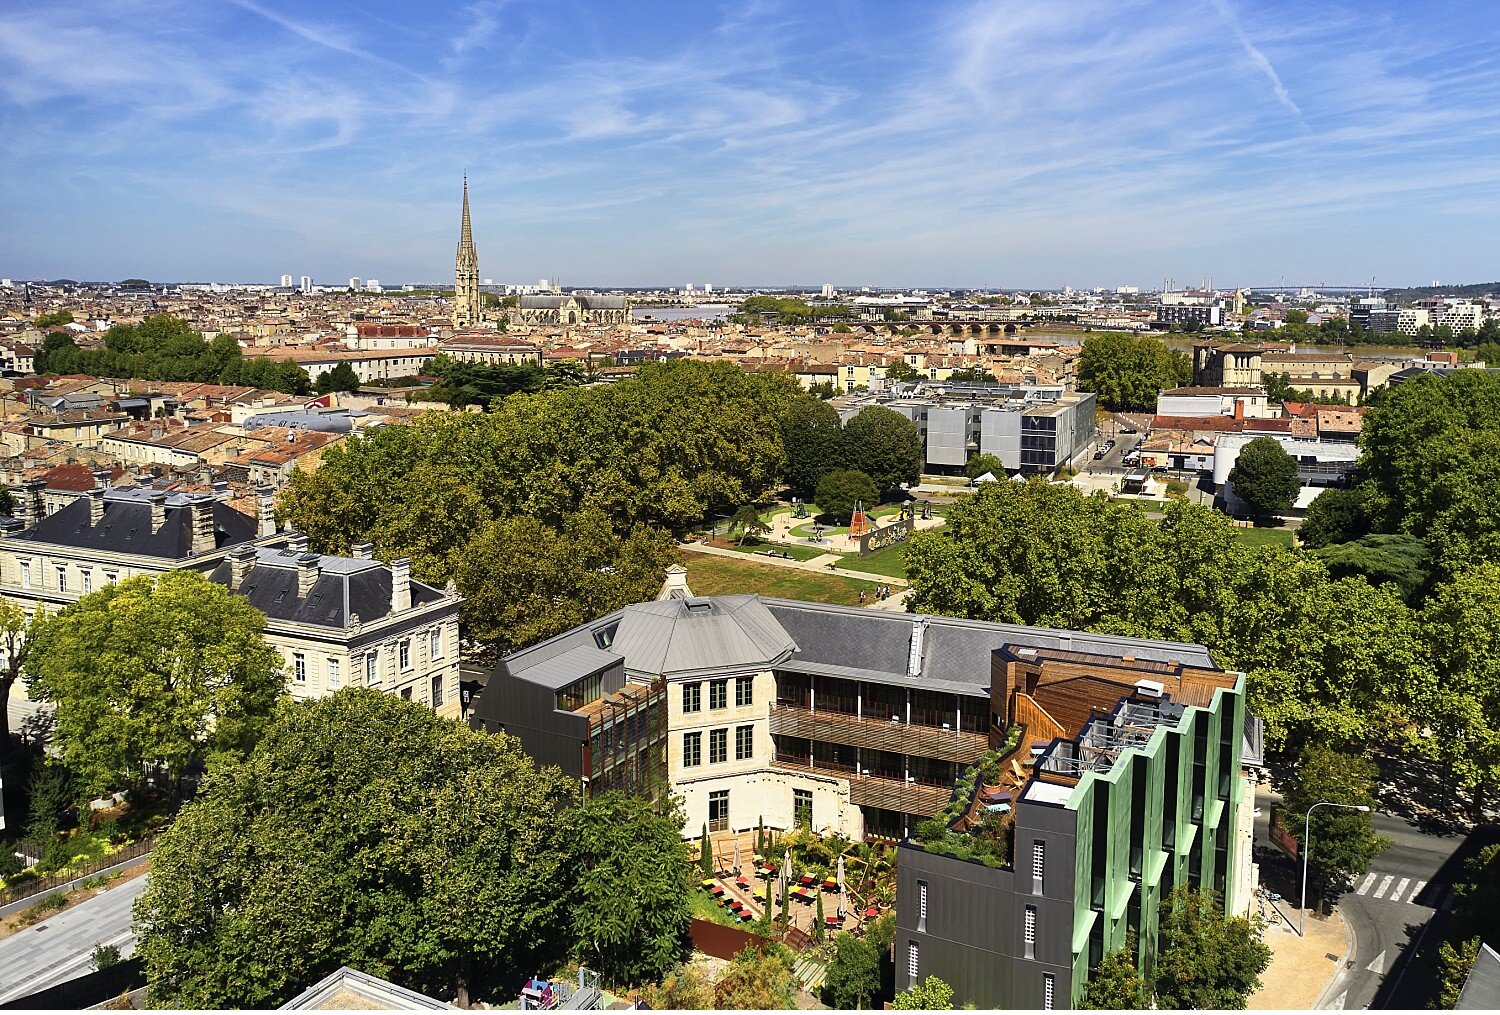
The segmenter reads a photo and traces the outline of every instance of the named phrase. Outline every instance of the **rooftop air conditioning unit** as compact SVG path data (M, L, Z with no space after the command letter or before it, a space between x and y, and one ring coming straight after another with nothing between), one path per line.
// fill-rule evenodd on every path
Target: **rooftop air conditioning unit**
M1147 697L1155 699L1162 697L1164 690L1164 684L1159 681L1148 679L1140 679L1135 686L1138 694L1143 697Z

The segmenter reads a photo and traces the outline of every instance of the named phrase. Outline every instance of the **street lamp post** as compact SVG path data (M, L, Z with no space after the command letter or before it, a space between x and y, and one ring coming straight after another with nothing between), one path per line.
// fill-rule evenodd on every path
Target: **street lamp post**
M1372 808L1366 805L1355 805L1329 801L1320 801L1309 807L1305 817L1304 839L1302 844L1303 864L1298 930L1299 936L1305 937L1305 920L1308 866L1310 855L1310 820L1312 812L1319 806L1329 806L1369 813Z

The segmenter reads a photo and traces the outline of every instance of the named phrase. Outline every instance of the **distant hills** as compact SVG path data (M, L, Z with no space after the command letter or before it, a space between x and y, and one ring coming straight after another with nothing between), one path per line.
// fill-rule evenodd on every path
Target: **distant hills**
M1436 296L1479 297L1500 291L1500 281L1454 286L1436 286L1414 287L1384 290L1384 295L1389 299L1397 301L1409 301Z

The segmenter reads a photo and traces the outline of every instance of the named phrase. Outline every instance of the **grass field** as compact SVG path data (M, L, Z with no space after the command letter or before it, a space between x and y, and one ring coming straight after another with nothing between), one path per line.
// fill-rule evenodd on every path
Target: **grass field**
M806 571L767 564L684 550L682 554L689 584L695 594L708 596L756 593L763 595L845 605L858 605L858 594L861 589L871 593L875 583L855 580L836 575Z
M1235 527L1232 531L1238 540L1251 547L1276 546L1291 548L1292 544L1292 533L1288 530L1272 528L1253 528Z
M878 550L864 557L854 554L845 555L842 565L845 569L871 573L889 577L906 578L906 543L899 543L893 546Z
M768 549L773 549L780 553L787 553L793 560L806 561L823 555L828 551L803 545L767 542L755 537L746 538L743 546L738 545L737 538L732 538L725 542L720 542L715 545L751 556L762 553Z

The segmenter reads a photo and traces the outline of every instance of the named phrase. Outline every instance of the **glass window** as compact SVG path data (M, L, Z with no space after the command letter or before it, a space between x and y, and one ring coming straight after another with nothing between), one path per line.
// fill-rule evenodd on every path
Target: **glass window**
M1050 973L1044 973L1044 987L1043 1010L1053 1010L1055 998L1055 975Z
M1035 906L1027 905L1025 909L1024 918L1024 957L1028 959L1035 959L1036 925L1037 910Z
M85 595L90 594L93 590L92 572L84 569L81 573L81 587L82 591Z
M434 628L430 633L430 658L434 660L442 658L443 654L441 632L441 628Z
M751 758L753 754L753 725L741 725L736 728L735 743L735 760L746 760Z
M810 790L802 789L794 789L794 823L798 828L810 829L812 825L813 811L813 795Z
M918 932L926 932L928 896L928 883L924 881L918 881L919 909Z
M111 571L104 571L104 579L106 584L114 584L118 581L118 576L117 572Z
M29 562L23 561L20 563L21 575L21 587L28 590L32 587L31 574L31 566Z
M682 684L682 712L687 713L693 713L701 710L701 683L695 682Z
M683 767L694 767L701 764L701 732L695 732L683 734Z
M59 565L55 567L57 583L57 587L59 591L67 591L67 573L66 566Z
M293 654L294 678L297 683L306 683L306 662L304 653L297 652Z
M412 688L408 686L401 689L400 696L403 700L410 701L412 700Z
M740 707L750 706L753 702L753 677L738 677L735 682L735 706Z
M402 671L407 671L412 668L411 657L411 639L403 639L398 646L398 660L399 666Z
M729 790L721 790L709 792L709 831L723 831L728 828L729 808Z
M379 671L378 650L370 650L365 658L365 673L367 686L375 687L379 684Z
M1043 841L1037 840L1032 843L1032 864L1033 890L1034 894L1042 894L1043 886L1045 854L1045 845Z
M431 677L430 699L432 707L437 708L442 707L444 703L443 684L443 679L441 674L436 674Z
M917 941L913 940L908 942L908 961L907 970L911 985L914 986L919 982L919 946Z
M723 709L727 707L727 680L715 680L710 683L710 709Z
M328 684L329 688L338 688L341 678L341 660L330 656L327 661Z
M727 761L727 750L728 732L727 728L710 730L709 739L709 764L718 764Z

